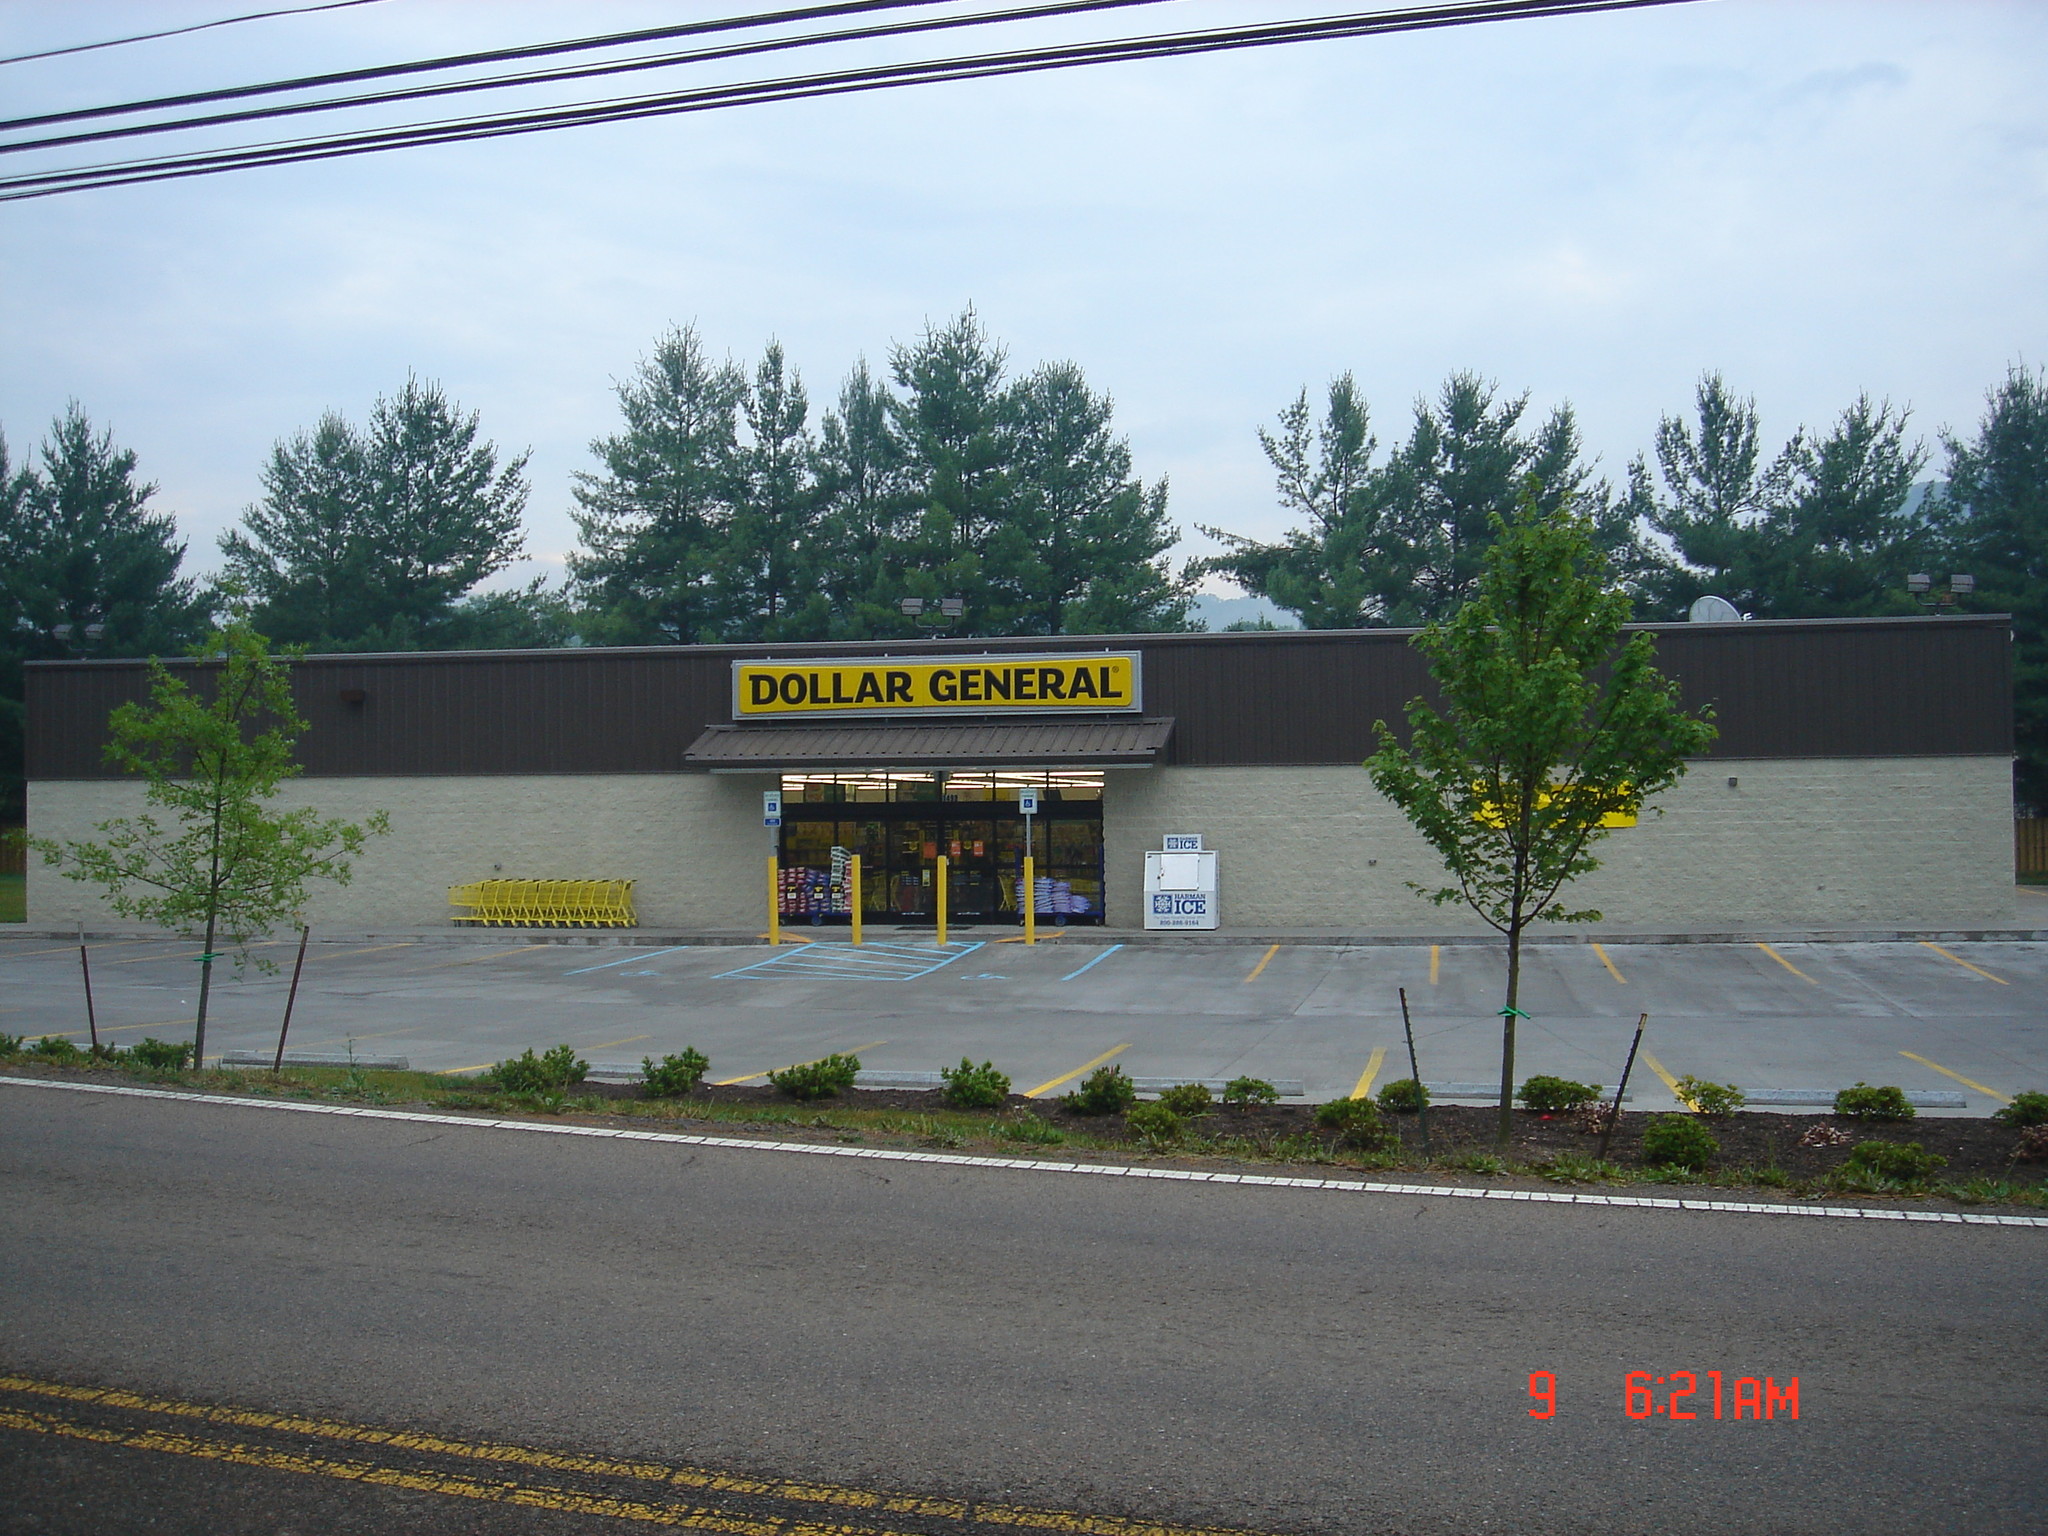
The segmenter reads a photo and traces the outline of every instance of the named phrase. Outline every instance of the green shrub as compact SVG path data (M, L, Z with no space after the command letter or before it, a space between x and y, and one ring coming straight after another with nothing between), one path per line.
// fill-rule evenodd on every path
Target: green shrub
M1924 1151L1919 1142L1901 1144L1872 1140L1858 1143L1848 1155L1843 1166L1859 1174L1907 1183L1924 1180L1946 1165L1947 1158Z
M154 1071L174 1072L183 1070L189 1063L193 1048L189 1042L167 1042L148 1036L129 1049L127 1054L135 1063Z
M1382 1122L1377 1108L1370 1099L1348 1098L1328 1102L1318 1107L1315 1113L1317 1125L1336 1132L1340 1141L1367 1151L1386 1150L1399 1145L1398 1134Z
M803 1101L832 1096L851 1089L861 1064L855 1055L835 1053L809 1063L800 1064L767 1074L769 1082L779 1091L790 1097Z
M1642 1139L1642 1157L1645 1162L1694 1169L1704 1168L1719 1152L1719 1143L1693 1115L1664 1114L1653 1117L1645 1128Z
M1417 1113L1431 1101L1427 1088L1414 1078L1391 1080L1381 1087L1376 1097L1379 1108L1384 1111L1398 1113Z
M2011 1103L1994 1112L1992 1118L2008 1125L2019 1128L2048 1124L2048 1092L2022 1091L2014 1097Z
M557 1093L583 1080L589 1071L588 1062L579 1059L571 1046L562 1043L538 1057L530 1047L521 1056L499 1062L482 1075L487 1083L508 1094L534 1094Z
M0 1033L0 1059L10 1059L21 1053L24 1041L22 1036Z
M1733 1114L1746 1104L1746 1096L1740 1088L1730 1084L1719 1084L1699 1079L1689 1074L1678 1078L1675 1090L1676 1096L1691 1106L1695 1113L1711 1117Z
M1529 1110L1549 1113L1570 1112L1597 1099L1601 1091L1601 1085L1589 1085L1554 1076L1538 1074L1526 1079L1516 1093L1517 1099Z
M1150 1145L1168 1145L1178 1142L1185 1132L1185 1122L1182 1116L1164 1102L1144 1102L1133 1104L1126 1113L1126 1124L1134 1135Z
M992 1134L1000 1139L1036 1145L1058 1145L1065 1141L1065 1133L1042 1116L1034 1112L1024 1111L1012 1118L1001 1119L993 1123Z
M1566 1151L1554 1154L1531 1165L1533 1171L1543 1178L1556 1182L1571 1183L1594 1183L1617 1176L1620 1170L1613 1165L1578 1152Z
M1136 1099L1136 1087L1117 1065L1108 1065L1097 1069L1087 1078L1079 1089L1064 1096L1063 1102L1076 1113L1094 1116L1121 1112L1129 1109Z
M1496 1155L1482 1152L1468 1152L1452 1156L1445 1161L1446 1167L1481 1175L1497 1175L1505 1172L1507 1167L1505 1161Z
M2017 1160L2033 1161L2048 1160L2048 1124L2024 1127L2012 1156Z
M997 1107L1005 1103L1011 1088L1011 1079L986 1060L978 1068L964 1055L958 1068L942 1068L940 1074L944 1084L943 1095L947 1102L957 1108L971 1110Z
M643 1057L643 1088L648 1097L672 1098L685 1096L694 1090L708 1070L709 1059L694 1048L687 1048L679 1054L667 1054L658 1063L650 1057Z
M1916 1118L1916 1110L1907 1100L1902 1089L1895 1086L1872 1087L1860 1081L1854 1087L1838 1091L1833 1106L1833 1113L1842 1117L1885 1121L1902 1121Z
M1280 1096L1275 1085L1266 1080L1248 1076L1240 1076L1229 1081L1223 1090L1222 1101L1227 1104L1234 1104L1246 1106L1275 1104Z
M50 1035L40 1039L28 1047L28 1053L52 1064L69 1065L83 1059L85 1054L68 1040L60 1036Z
M1188 1082L1175 1085L1160 1094L1157 1102L1176 1115L1184 1118L1209 1113L1214 1102L1211 1092L1203 1083Z

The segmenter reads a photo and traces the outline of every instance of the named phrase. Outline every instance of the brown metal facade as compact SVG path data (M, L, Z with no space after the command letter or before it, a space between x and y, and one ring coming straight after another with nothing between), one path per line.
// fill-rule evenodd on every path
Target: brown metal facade
M296 695L310 726L300 749L305 771L315 776L635 773L692 771L684 756L708 727L730 723L730 667L733 659L1116 650L1143 652L1145 715L1176 721L1157 762L1187 766L1356 764L1373 750L1373 722L1400 723L1406 701L1430 690L1427 668L1406 630L1370 630L771 646L717 646L311 657L297 667ZM1721 730L1717 758L1813 758L2011 754L2013 741L2010 623L2004 616L1652 625L1663 670L1677 678L1687 705L1712 704ZM107 712L147 690L141 662L64 662L27 667L28 776L33 780L115 777L102 760Z
M922 721L897 724L756 723L708 727L685 755L686 763L714 771L763 770L782 768L931 768L1029 766L1152 765L1172 736L1172 719L1040 719L972 722Z

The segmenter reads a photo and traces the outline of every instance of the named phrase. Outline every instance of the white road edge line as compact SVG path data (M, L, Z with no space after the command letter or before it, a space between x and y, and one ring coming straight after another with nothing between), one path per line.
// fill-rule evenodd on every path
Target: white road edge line
M854 1147L520 1121L501 1121L431 1113L259 1099L179 1091L0 1076L0 1085L179 1101L231 1107L554 1134L600 1139L620 1139L749 1151L854 1158L1004 1170L1097 1175L1182 1182L1264 1186L1334 1192L1513 1201L1531 1203L2002 1227L2048 1228L2048 1217L1741 1202L1239 1174Z

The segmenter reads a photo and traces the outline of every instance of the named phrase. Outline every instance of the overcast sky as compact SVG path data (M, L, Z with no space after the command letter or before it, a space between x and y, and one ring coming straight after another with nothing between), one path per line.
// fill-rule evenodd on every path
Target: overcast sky
M1253 432L1302 387L1354 371L1384 443L1403 434L1414 398L1461 368L1579 410L1589 450L1616 476L1708 368L1757 398L1772 438L1827 421L1861 390L1912 406L1919 430L1969 426L2009 362L2048 359L2048 7L2028 0L1716 0L1650 10L1300 46L779 105L0 205L0 422L17 459L70 398L134 450L191 542L189 565L210 570L272 443L335 407L356 420L411 372L442 382L503 449L533 449L528 545L543 570L574 545L569 481L616 419L612 385L669 325L695 324L712 347L748 363L779 336L822 410L848 365L972 304L1018 366L1069 357L1110 394L1145 478L1167 475L1190 554L1198 521L1265 537L1284 527ZM742 11L741 5L383 0L375 4L0 69L6 115ZM83 42L290 4L0 0L0 55ZM1000 35L1002 44L1336 12L1336 0L1181 1ZM841 49L831 62L995 46L981 32L908 47ZM755 60L698 80L754 78L800 67Z

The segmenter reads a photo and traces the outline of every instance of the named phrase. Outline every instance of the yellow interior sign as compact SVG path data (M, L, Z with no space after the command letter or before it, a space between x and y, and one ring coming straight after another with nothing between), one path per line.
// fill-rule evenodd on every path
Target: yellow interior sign
M925 715L1135 711L1141 708L1139 656L1133 652L1075 656L1022 654L906 660L890 658L781 662L743 661L733 663L733 707L735 719L843 715Z

